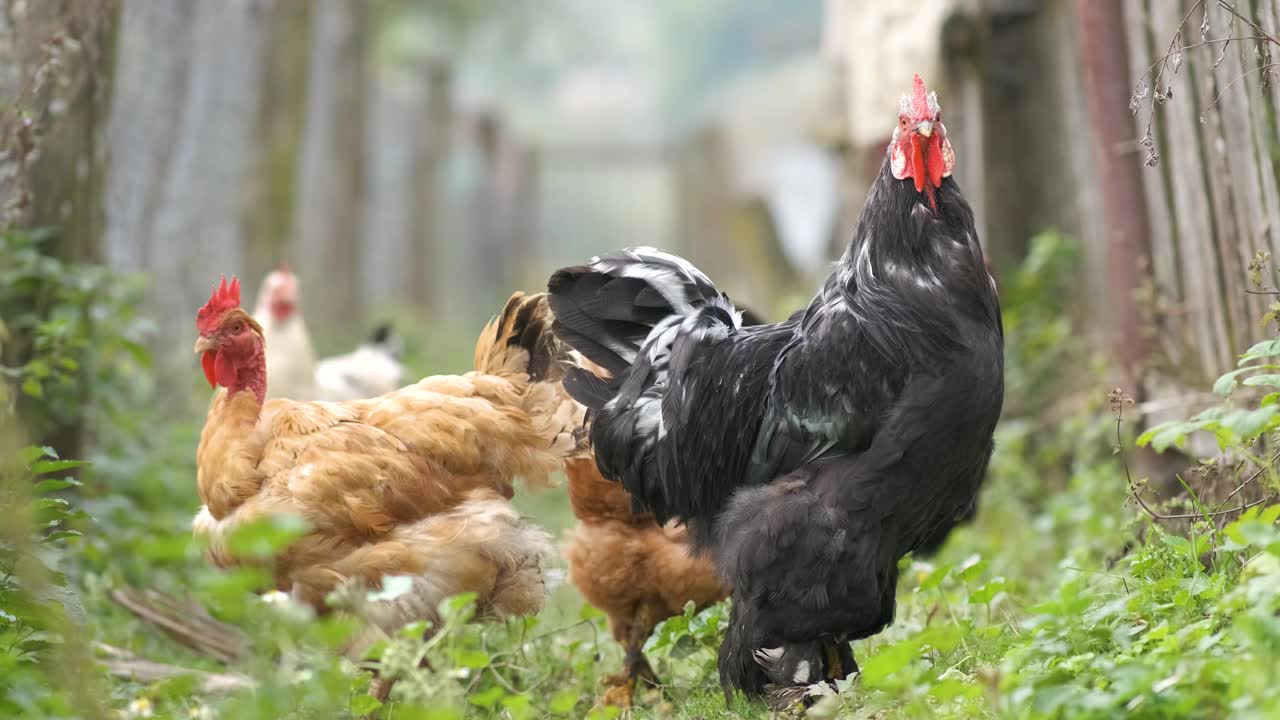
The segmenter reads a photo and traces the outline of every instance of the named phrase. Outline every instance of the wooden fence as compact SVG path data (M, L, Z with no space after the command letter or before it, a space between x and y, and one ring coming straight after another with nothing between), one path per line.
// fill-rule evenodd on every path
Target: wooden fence
M1142 174L1151 225L1152 318L1159 338L1158 354L1168 360L1167 367L1185 369L1179 379L1190 380L1214 377L1234 364L1234 355L1265 333L1258 321L1272 299L1252 293L1249 265L1259 251L1280 257L1280 139L1276 120L1280 109L1280 69L1271 58L1280 58L1280 4L1274 0L1238 1L1229 6L1213 1L1126 0L1125 6L1132 72L1136 79L1138 132L1145 134L1149 121L1151 147L1140 146L1134 160L1148 165ZM1275 275L1261 278L1267 287L1275 287Z

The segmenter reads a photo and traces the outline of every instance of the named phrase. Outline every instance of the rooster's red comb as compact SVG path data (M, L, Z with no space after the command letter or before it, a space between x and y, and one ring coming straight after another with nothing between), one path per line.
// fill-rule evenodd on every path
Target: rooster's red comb
M225 312L240 306L240 284L238 279L233 275L229 284L225 276L222 276L220 285L213 288L211 295L207 303L197 312L197 327L202 334L216 329L218 321Z
M913 86L911 94L902 98L901 107L901 113L920 120L930 119L937 115L940 109L937 99L936 93L928 92L922 79L919 75L915 74L913 80Z

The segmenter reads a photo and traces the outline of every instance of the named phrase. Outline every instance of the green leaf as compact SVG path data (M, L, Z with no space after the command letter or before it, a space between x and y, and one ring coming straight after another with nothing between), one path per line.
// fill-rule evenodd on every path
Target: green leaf
M417 705L397 704L393 717L397 720L463 720L463 714L453 708L439 705L428 707Z
M35 512L36 522L41 525L45 525L61 521L67 518L70 507L70 503L63 499L57 498L40 498L32 503L32 507Z
M968 698L976 697L983 691L978 685L953 677L937 681L929 690L928 694L938 701L943 702L963 697Z
M920 580L919 589L923 591L934 589L940 586L943 581L948 577L952 569L951 563L942 563L935 568Z
M1252 387L1265 386L1280 387L1280 374L1269 373L1267 374L1262 374L1249 377L1243 380L1241 384Z
M484 690L472 693L468 698L470 703L479 707L488 708L495 708L503 699L507 694L505 690L498 686L493 686Z
M579 702L580 696L576 690L562 690L553 696L548 706L550 711L555 714L567 715L572 712Z
M36 359L27 363L26 367L26 371L34 377L38 379L46 379L50 374L50 369L48 363L42 360Z
M33 378L28 378L21 386L22 391L27 395L34 398L41 398L43 395L43 388L40 382Z
M862 673L863 684L870 687L875 687L891 676L901 671L919 655L921 645L918 639L912 638L880 649L860 665Z
M62 479L46 479L36 483L32 490L33 495L42 495L72 487L79 487L82 483L71 478L66 478Z
M1280 355L1280 338L1262 341L1257 343L1240 356L1239 364L1243 365L1254 360Z
M351 697L349 708L351 714L358 717L362 717L370 714L378 710L383 707L383 703L376 698L366 694L356 694Z
M88 463L84 461L74 460L42 460L31 464L30 471L35 475L41 475L86 466Z
M1149 445L1158 452L1162 452L1172 446L1181 446L1187 434L1199 428L1196 424L1185 422L1170 422L1157 425L1149 429L1137 438L1136 442L1141 448Z
M973 554L967 558L961 566L959 577L963 582L969 582L977 577L986 568L986 563L981 556L977 554Z
M76 530L60 530L50 534L44 538L42 542L53 542L74 537L80 537L84 534Z
M512 720L526 720L533 715L533 708L530 698L526 695L512 695L507 697L502 701L502 705Z
M1269 406L1251 410L1240 410L1229 413L1222 419L1221 424L1242 439L1252 438L1267 428L1280 414L1280 409L1275 406Z
M970 602L984 605L988 603L1007 588L1007 581L1002 577L997 577L988 582L978 589L973 592L970 596Z
M487 667L490 663L491 659L489 655L483 651L474 649L460 649L454 652L454 661L457 665L475 670L481 669Z
M36 460L42 457L46 457L57 458L57 454L51 447L45 446L40 447L32 446L27 446L18 451L18 457L19 461L23 467L28 467Z
M255 521L235 530L228 540L228 547L232 553L246 557L267 558L286 548L289 544L307 532L308 527L305 521L300 515L290 513L274 515Z
M1254 371L1254 367L1244 367L1226 373L1220 376L1214 383L1212 388L1212 392L1222 397L1228 397L1236 386L1236 378L1241 374Z
M1259 521L1265 524L1274 524L1280 517L1280 504L1272 504L1269 505L1259 513Z

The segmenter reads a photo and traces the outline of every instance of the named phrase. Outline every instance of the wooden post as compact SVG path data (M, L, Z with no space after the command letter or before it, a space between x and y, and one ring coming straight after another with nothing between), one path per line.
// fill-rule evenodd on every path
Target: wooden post
M1077 8L1081 24L1086 93L1096 140L1095 146L1097 181L1103 201L1104 227L1109 236L1107 242L1113 350L1123 387L1137 398L1142 396L1143 369L1148 356L1148 341L1143 330L1135 292L1143 281L1142 262L1149 256L1150 238L1147 208L1140 173L1142 167L1136 152L1133 118L1128 108L1130 92L1129 67L1122 5L1114 0L1078 0Z

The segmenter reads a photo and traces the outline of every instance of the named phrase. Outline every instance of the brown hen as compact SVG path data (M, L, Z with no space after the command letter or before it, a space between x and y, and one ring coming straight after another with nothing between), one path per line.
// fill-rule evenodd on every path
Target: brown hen
M199 340L195 343L209 381L218 387L197 450L199 494L204 505L193 522L195 534L207 539L210 560L222 567L236 562L225 544L230 533L246 523L275 514L296 513L307 521L308 531L272 560L276 587L324 613L327 595L336 591L356 613L386 632L420 619L435 620L439 601L463 592L476 593L479 617L537 613L545 599L543 564L552 550L546 533L524 521L508 502L515 477L541 482L575 450L582 411L557 387L564 351L550 331L545 297L515 294L477 342L476 371L459 376L434 376L377 398L341 403L264 400L266 384L262 333L256 321L239 306L238 282L220 287L198 315ZM365 590L379 588L384 575L410 575L412 590L393 599L371 601Z
M683 526L658 526L651 515L633 513L631 497L621 485L602 478L593 458L572 458L565 463L569 495L574 514L580 521L565 546L569 580L591 604L607 615L613 637L625 649L624 670L603 680L608 688L602 700L607 704L629 707L638 681L657 686L657 678L642 651L645 642L660 621L681 613L690 600L700 609L723 599L728 592L715 573L711 559L693 555Z

